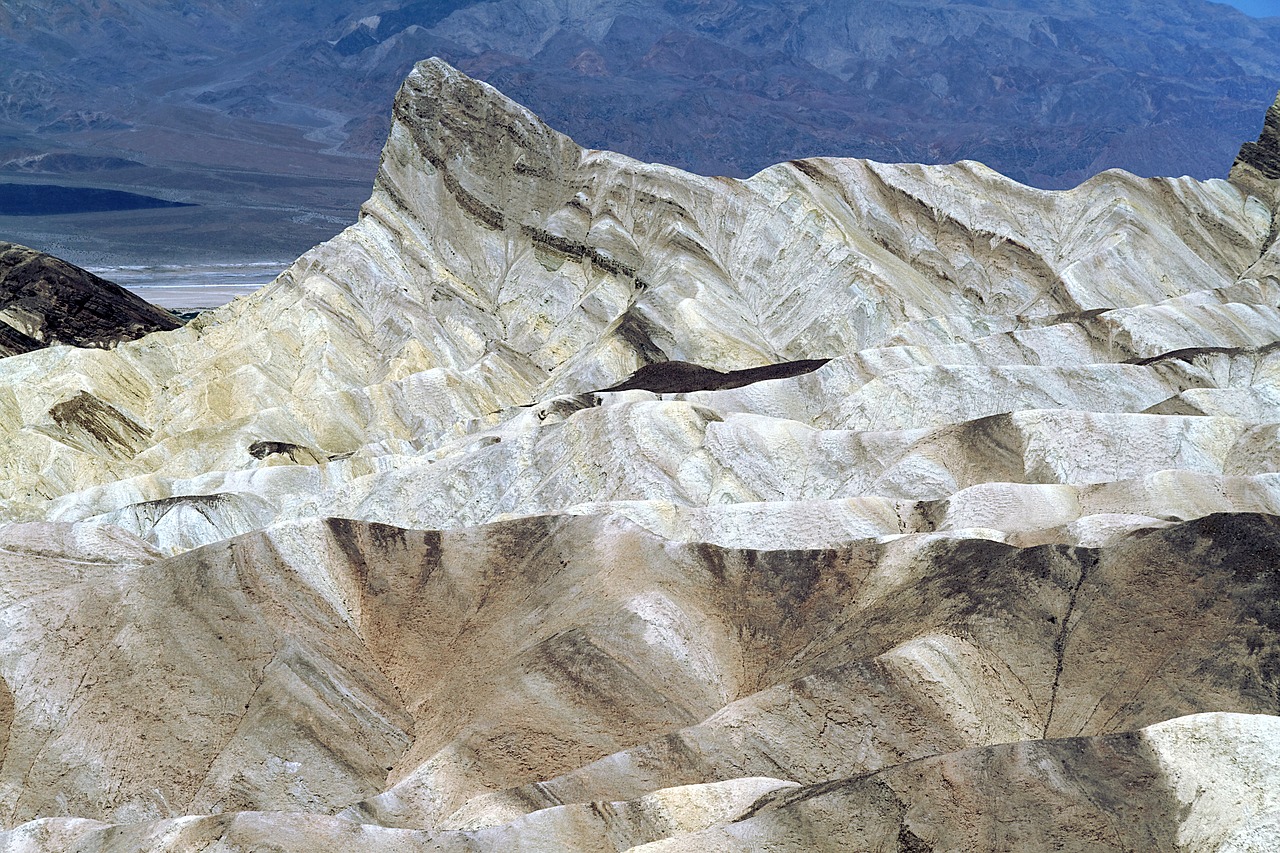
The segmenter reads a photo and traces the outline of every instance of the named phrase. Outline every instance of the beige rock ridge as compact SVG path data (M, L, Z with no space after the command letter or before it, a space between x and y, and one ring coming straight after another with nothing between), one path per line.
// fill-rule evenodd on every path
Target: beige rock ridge
M777 165L745 181L701 177L578 146L488 86L430 59L402 87L376 185L358 223L301 258L270 286L178 329L99 351L53 347L0 360L0 677L0 850L425 850L822 849L923 850L964 838L965 849L1272 849L1280 844L1276 809L1280 639L1274 611L1280 550L1280 258L1269 186L1103 174L1065 193L1023 188L975 162L935 167L817 159ZM753 368L772 378L734 382L723 373Z

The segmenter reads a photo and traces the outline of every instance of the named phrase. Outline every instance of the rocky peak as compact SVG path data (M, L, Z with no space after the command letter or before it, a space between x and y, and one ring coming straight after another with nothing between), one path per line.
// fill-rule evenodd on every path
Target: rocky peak
M1280 598L1280 250L1265 251L1273 214L1222 180L1144 179L1113 170L1060 194L1020 186L976 162L931 167L830 159L785 162L743 181L703 177L576 145L494 90L434 60L417 67L399 96L376 187L359 222L304 256L259 293L205 314L183 331L95 351L52 346L0 365L0 850L341 849L495 851L835 849L854 836L876 849L1078 849L1092 837L1128 849L1280 849L1280 627L1271 604ZM38 259L19 253L13 267L37 283Z
M1280 180L1280 94L1276 101L1266 113L1263 129L1256 141L1247 142L1242 146L1230 172L1230 179L1235 183L1251 191L1260 186L1268 186L1267 182Z
M514 199L528 199L535 210L548 194L545 179L572 170L579 160L579 149L572 141L551 129L534 114L482 82L469 78L437 58L420 63L401 89L395 104L395 117L408 132L418 152L426 162L439 171L446 187L461 207L482 224L501 231L510 212L504 208Z
M150 332L177 328L182 323L170 312L149 303L121 287L60 259L21 245L0 241L0 355L10 355L56 344L102 347L138 338Z

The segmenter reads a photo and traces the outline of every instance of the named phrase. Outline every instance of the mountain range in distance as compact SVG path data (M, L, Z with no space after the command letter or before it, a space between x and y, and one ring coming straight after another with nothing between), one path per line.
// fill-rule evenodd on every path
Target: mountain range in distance
M831 0L635 0L448 2L297 0L162 3L155 0L106 0L100 3L13 0L0 8L0 47L11 60L0 73L0 175L4 182L122 190L198 206L178 209L0 219L3 235L86 265L294 257L354 219L375 169L393 93L416 61L435 54L513 96L581 143L702 173L745 177L772 163L814 155L866 157L877 161L939 163L976 159L1017 180L1046 188L1069 187L1108 167L1146 175L1224 176L1240 141L1257 135L1258 105L1271 102L1280 79L1280 18L1254 19L1228 6L1197 0L1154 3L1053 0L835 2Z

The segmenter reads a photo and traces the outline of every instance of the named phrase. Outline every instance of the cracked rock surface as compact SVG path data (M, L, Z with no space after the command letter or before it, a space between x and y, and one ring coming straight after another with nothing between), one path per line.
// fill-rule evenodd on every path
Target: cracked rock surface
M1064 193L1024 188L974 162L939 168L827 159L780 164L745 181L699 177L578 146L493 89L435 60L419 64L402 87L376 185L358 224L302 257L270 287L178 328L104 350L48 348L0 359L0 728L0 850L985 850L1273 850L1280 842L1280 251L1274 243L1275 181L1141 179L1110 171Z

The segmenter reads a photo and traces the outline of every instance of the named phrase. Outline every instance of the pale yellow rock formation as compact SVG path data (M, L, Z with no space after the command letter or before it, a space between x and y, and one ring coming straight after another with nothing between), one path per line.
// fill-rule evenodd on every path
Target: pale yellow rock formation
M125 511L145 534L154 509L125 510L130 503L225 491L240 471L314 460L323 471L301 488L268 478L247 485L255 511L183 533L177 516L152 538L172 551L262 525L259 498L286 518L326 511L437 526L477 523L503 514L555 510L602 498L671 499L690 505L796 498L763 483L715 482L715 459L686 463L691 444L708 450L733 435L756 443L761 460L791 466L810 444L845 441L829 431L804 439L789 422L911 445L910 429L939 429L1013 411L1019 435L1039 429L1016 412L1057 408L1100 413L1214 414L1262 424L1276 420L1265 348L1275 340L1277 279L1259 268L1272 216L1266 203L1222 181L1144 180L1108 172L1072 191L1055 193L1022 188L976 163L931 168L821 159L777 166L745 182L704 178L577 147L527 111L436 61L416 69L401 93L377 184L358 224L302 258L273 285L188 327L103 353L59 350L6 359L0 372L0 426L10 447L0 493L14 516L48 516L82 518ZM835 358L817 374L732 391L689 394L697 409L640 406L601 416L636 441L655 444L653 481L609 493L597 470L618 462L569 456L563 475L578 483L552 486L534 503L445 495L427 482L411 490L454 509L405 506L368 476L396 468L407 483L432 458L467 456L478 478L543 478L528 462L485 449L499 439L543 446L537 429L565 419L581 402L549 404L556 394L582 394L611 385L644 363L670 357L730 369L800 358ZM1142 476L1163 468L1218 472L1233 425L1217 427L1212 439L1174 424L1154 427L1195 451L1157 455L1122 472L1104 453L1099 471L1030 470L1033 482L1076 484ZM918 491L865 474L858 494L937 499L970 484L943 461L916 458L899 477L935 483ZM82 393L121 424L97 441L51 410ZM1208 368L1211 354L1126 365L1184 349L1232 349L1217 358L1265 369ZM304 454L249 455L255 441L298 446ZM629 392L584 399L605 404L637 402ZM733 423L733 413L758 413L768 420ZM1081 421L1085 433L1115 431ZM1149 433L1145 416L1127 429Z

